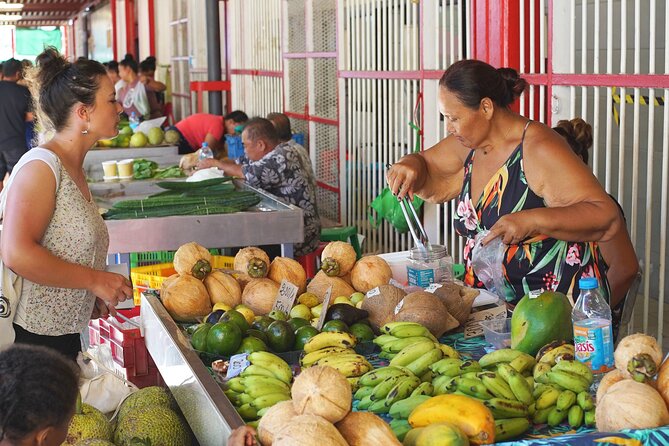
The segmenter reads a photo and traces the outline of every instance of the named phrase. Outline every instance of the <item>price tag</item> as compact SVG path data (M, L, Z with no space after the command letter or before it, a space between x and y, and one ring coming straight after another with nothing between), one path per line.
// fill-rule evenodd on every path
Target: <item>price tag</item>
M465 325L464 334L464 338L467 339L484 335L483 328L480 323L485 320L500 319L505 319L507 314L505 305L501 305L485 310L477 311L471 313Z
M322 305L322 308L316 328L320 331L322 328L325 322L328 306L329 308L331 298L332 290L332 286L330 286L326 292Z
M402 299L397 305L394 310L394 314L397 315L401 310L404 304L404 299Z
M372 297L378 295L380 295L380 291L379 287L377 287L370 290L366 293L366 296L367 298Z
M230 379L235 377L241 374L250 364L248 357L248 353L241 353L230 357L229 363L226 376L226 379Z
M442 287L442 285L438 283L431 283L425 290L426 292L433 293L438 289Z
M276 310L281 311L288 315L293 306L296 297L299 290L297 286L291 283L284 279L282 281L274 304L272 310Z

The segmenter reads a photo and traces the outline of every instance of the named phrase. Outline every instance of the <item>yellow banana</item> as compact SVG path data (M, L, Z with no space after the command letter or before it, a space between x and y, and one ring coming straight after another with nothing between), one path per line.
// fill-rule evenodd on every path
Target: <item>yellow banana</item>
M420 376L424 373L429 370L429 366L442 358L443 354L441 350L437 348L433 348L433 349L424 354L407 365L406 364L406 368L412 372L415 376Z
M563 344L546 352L539 358L538 362L548 363L552 366L556 365L556 358L559 356L565 356L563 355L574 357L575 353L574 344Z
M504 442L516 438L528 430L530 426L529 420L525 417L519 417L515 418L501 419L495 421L495 442Z
M355 353L355 350L349 348L333 347L329 347L331 348L326 348L307 353L301 358L300 363L303 367L309 367L315 364L319 360L325 357L336 354L345 353Z
M589 367L577 360L566 360L566 359L557 362L555 366L553 366L553 370L559 371L563 371L582 376L592 384L593 378L593 374Z
M551 367L549 363L542 362L538 362L534 367L533 374L534 379L536 383L549 384L548 376L545 374L551 371Z
M492 398L483 402L484 405L490 409L495 418L507 418L524 417L528 415L528 409L524 404L519 401L499 398Z
M518 357L527 354L518 350L508 349L498 349L484 355L478 361L482 368L488 368L501 363L509 363Z
M304 347L304 351L308 353L330 347L350 348L354 348L357 342L355 337L352 334L343 332L323 332L311 337Z
M365 386L374 386L390 376L401 375L409 376L410 372L404 368L397 367L391 366L387 366L373 370L367 373L361 377L360 381L360 385Z
M546 374L550 382L559 386L565 389L570 390L578 394L589 389L590 383L587 379L580 375L572 374L568 372L554 370Z
M444 357L455 358L459 359L461 357L460 356L459 352L452 347L448 345L439 343L435 343L442 351Z
M518 356L512 360L509 364L511 366L517 371L523 375L526 371L531 371L535 364L536 364L536 360L531 356L527 354L523 353L523 354Z
M494 372L482 372L477 375L488 390L492 395L498 398L514 400L516 398L509 386L503 378Z
M363 362L357 361L350 362L350 361L331 363L327 365L337 370L346 377L358 377L369 371L372 367L367 361Z
M558 410L566 411L570 408L575 404L577 399L577 395L572 391L568 390L563 390L560 394L556 402L556 406Z
M554 388L550 388L541 394L536 400L535 407L539 410L547 408L556 405L558 399L561 393L560 391Z
M532 390L524 377L508 364L499 364L498 368L498 372L503 379L508 383L517 400L522 402L528 406L534 402L534 399L532 394Z

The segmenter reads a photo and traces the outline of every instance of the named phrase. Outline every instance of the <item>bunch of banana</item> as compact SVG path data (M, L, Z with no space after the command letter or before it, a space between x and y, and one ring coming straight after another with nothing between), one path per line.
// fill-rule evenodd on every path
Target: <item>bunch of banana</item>
M436 343L436 339L429 331L429 330L420 324L412 322L394 322L384 325L381 329L382 334L374 339L373 342L380 347L382 351L379 356L382 358L390 360L402 350L407 347L418 342L429 340ZM444 356L459 358L459 353L450 346L437 343Z
M563 358L558 357L552 368L550 365L552 360L549 356L546 361L539 361L535 367L535 377L538 383L535 388L534 393L536 400L533 421L538 424L546 423L552 426L556 426L566 420L572 428L577 428L584 424L592 425L594 418L594 402L589 390L593 380L593 375L588 366L574 359L568 359L564 353L559 353ZM547 352L548 355L556 349Z
M304 353L300 361L301 366L305 368L317 365L326 365L334 368L348 378L355 378L361 376L373 368L365 357L355 352L356 339L352 334L341 332L322 332L311 338L304 347ZM357 380L352 380L351 384L357 389Z
M442 359L444 354L439 344L427 338L423 338L423 340L406 346L395 355L390 361L391 366L405 367L418 378L429 371L432 364Z
M548 363L551 367L553 366L562 359L573 360L575 357L575 348L573 344L565 341L554 341L542 347L538 352L536 356L537 363Z
M227 381L225 393L236 408L241 417L246 421L258 420L268 409L278 402L291 399L290 384L292 377L290 366L277 356L267 352L253 352L248 357L251 364L238 376Z
M485 369L492 369L502 364L508 364L519 373L525 376L529 376L531 374L536 362L532 356L520 351L511 349L498 349L483 356L478 360L481 367Z
M421 383L420 379L407 368L398 366L387 366L369 372L360 377L358 389L353 396L358 402L358 409L378 413L388 413L393 405L408 398L418 396L428 398L431 393L431 383Z

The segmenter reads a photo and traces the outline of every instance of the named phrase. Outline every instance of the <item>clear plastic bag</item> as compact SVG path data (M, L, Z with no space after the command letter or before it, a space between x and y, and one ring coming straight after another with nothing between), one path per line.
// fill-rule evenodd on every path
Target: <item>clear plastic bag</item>
M487 229L477 234L472 252L472 269L481 282L485 285L486 289L500 297L501 299L505 299L504 288L504 280L503 261L506 250L506 246L500 237L494 239L484 246L482 244L483 239L490 233Z

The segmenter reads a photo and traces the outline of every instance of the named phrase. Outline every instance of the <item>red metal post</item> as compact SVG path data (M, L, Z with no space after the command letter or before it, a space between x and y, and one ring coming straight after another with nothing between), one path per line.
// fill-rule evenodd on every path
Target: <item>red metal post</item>
M224 53L225 63L225 80L231 81L231 75L230 42L229 23L229 14L228 1L226 0L223 2L224 12L224 28L223 32L225 41ZM226 114L231 112L232 110L231 89L226 91Z
M147 0L148 8L149 32L149 51L151 56L155 56L156 52L155 41L155 17L154 4L154 0Z
M125 0L125 9L126 31L126 53L133 55L137 60L138 56L135 50L136 29L135 24L135 0Z
M117 19L116 0L110 0L110 5L112 21L112 45L113 55L112 59L116 60L119 58L117 52Z

